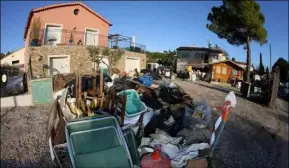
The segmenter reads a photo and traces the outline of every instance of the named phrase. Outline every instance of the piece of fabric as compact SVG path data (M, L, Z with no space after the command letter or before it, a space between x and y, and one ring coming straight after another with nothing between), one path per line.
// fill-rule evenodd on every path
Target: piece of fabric
M172 160L171 162L172 166L176 168L180 168L186 165L188 160L189 160L198 156L199 152L197 151L209 148L211 146L207 143L200 143L198 144L193 144L184 148L180 150Z

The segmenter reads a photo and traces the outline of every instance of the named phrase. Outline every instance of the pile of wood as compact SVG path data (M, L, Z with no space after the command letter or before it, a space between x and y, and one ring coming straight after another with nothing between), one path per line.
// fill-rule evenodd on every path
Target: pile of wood
M66 85L70 82L74 80L75 80L75 73L68 73L66 74L58 74L54 76L53 81L53 88L54 92L57 91L61 90L61 89L65 88Z

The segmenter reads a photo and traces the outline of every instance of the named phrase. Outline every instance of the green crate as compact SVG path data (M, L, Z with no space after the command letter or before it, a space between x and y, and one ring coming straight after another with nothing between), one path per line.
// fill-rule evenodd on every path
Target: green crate
M30 82L31 86L32 100L34 104L49 104L53 102L53 91L52 82L52 78L44 78L42 79L31 80Z

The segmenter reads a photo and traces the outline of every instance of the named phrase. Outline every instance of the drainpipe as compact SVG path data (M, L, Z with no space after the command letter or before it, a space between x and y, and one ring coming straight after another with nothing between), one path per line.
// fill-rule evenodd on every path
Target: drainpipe
M29 54L29 67L31 78L32 80L32 74L33 76L32 69L31 58L31 54Z

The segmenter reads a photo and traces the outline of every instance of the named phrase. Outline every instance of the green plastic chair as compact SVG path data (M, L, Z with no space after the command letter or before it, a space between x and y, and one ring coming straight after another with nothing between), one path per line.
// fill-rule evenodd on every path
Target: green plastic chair
M130 153L126 143L125 139L118 123L114 117L108 117L99 116L95 117L88 117L81 120L78 119L67 123L65 132L68 146L68 149L71 161L74 168L88 168L92 167L96 168L109 167L132 167L133 165Z
M128 146L129 151L131 155L133 164L139 166L140 166L140 163L139 154L137 150L137 146L135 136L135 134L131 127L129 127L123 130L124 137Z

